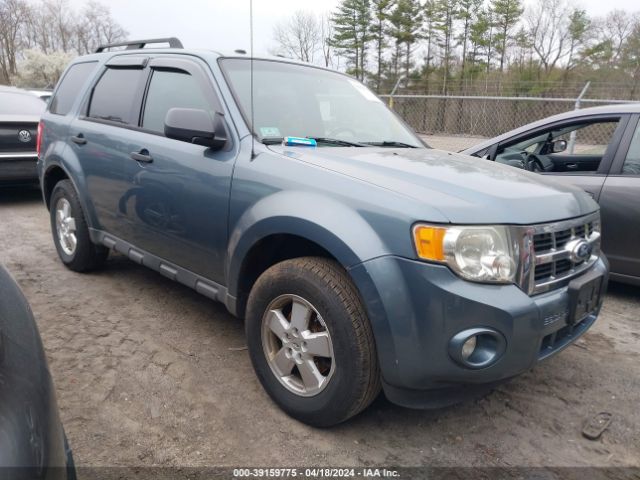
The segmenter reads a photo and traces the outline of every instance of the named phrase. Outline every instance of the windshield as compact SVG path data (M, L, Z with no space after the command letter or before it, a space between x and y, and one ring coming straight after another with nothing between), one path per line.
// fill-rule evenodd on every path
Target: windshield
M345 146L331 139L356 144L378 143L383 146L400 146L425 147L418 138L368 89L354 79L336 72L277 61L254 60L254 79L255 133L259 139L280 138L288 136L318 138L318 145L328 145ZM222 59L220 64L249 124L251 118L250 59Z

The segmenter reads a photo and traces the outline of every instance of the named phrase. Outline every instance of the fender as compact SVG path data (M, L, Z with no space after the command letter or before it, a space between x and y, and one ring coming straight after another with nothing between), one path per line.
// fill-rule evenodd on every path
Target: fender
M80 165L79 159L75 154L72 149L67 148L66 144L60 142L56 142L47 150L46 159L43 163L43 171L41 181L41 187L44 187L44 180L51 169L57 167L63 170L73 185L78 195L79 200L83 210L87 224L91 232L98 223L95 216L95 210L91 201L88 196L81 193L86 191L86 178ZM59 146L64 147L59 150Z
M230 295L235 297L238 293L239 277L243 261L252 247L268 236L276 234L290 234L302 237L314 242L329 252L346 268L350 267L372 258L390 254L389 250L377 233L356 211L330 197L313 192L291 191L281 191L263 198L244 211L231 230L227 253L226 277Z

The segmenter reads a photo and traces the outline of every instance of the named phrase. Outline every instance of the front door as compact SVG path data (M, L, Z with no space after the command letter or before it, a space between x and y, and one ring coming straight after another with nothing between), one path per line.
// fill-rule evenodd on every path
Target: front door
M603 250L611 262L611 271L621 275L638 277L640 281L640 124L634 129L630 129L633 134L630 140L628 150L617 156L610 173L604 184L600 197L603 237Z
M164 121L169 108L191 108L207 110L212 114L222 111L212 84L203 68L194 60L167 58L154 58L150 63L151 75L137 133L139 160L129 159L124 170L129 190L122 198L122 208L134 229L131 243L146 251L214 281L224 284L224 263L228 233L228 210L231 180L235 151L230 145L218 151L202 146L164 137Z

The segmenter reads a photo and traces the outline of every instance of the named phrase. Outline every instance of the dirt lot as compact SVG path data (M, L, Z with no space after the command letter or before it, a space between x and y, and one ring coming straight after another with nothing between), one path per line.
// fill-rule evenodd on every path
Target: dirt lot
M229 315L224 307L119 256L112 256L104 272L81 276L66 270L58 260L50 236L48 216L37 191L5 191L0 192L0 260L16 277L33 307L43 338L57 390L62 418L79 465L282 466L392 465L397 466L621 466L640 465L640 289L613 284L600 320L580 342L482 399L440 411L411 411L394 406L382 397L354 420L331 430L314 430L288 418L265 395L253 373L245 346L242 323ZM599 442L586 440L580 434L584 420L601 411L613 412L614 420Z

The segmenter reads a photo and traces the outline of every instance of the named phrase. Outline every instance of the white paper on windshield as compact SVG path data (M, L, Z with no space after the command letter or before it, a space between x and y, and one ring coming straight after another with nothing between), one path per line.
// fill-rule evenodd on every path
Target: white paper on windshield
M363 97L370 101L382 102L381 101L381 100L367 88L363 85L355 80L349 79L349 81Z

